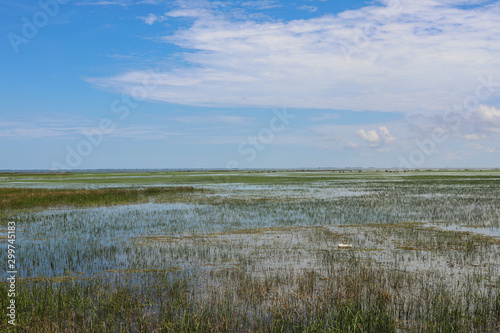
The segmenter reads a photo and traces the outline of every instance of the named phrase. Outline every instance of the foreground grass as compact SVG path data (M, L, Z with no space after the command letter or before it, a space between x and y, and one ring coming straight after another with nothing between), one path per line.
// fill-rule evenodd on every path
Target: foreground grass
M0 331L25 332L397 332L496 332L500 327L500 293L486 295L476 292L461 296L443 286L430 285L415 275L393 271L382 270L353 261L346 265L336 265L327 280L320 279L312 270L299 276L280 274L263 278L252 277L239 270L220 272L217 276L221 284L216 288L197 289L195 276L168 274L116 275L110 278L99 278L83 281L28 283L18 283L16 302L17 306L17 326L13 327L7 323L7 317L2 316ZM0 307L6 308L9 302L6 284L1 284ZM132 283L139 278L142 284Z

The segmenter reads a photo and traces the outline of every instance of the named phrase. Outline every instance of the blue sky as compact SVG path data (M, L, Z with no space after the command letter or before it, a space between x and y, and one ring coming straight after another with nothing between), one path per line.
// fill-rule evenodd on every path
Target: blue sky
M247 1L75 0L49 0L37 2L0 0L0 87L2 94L0 109L0 169L173 168L202 168L389 167L499 167L500 160L500 1L408 0L358 1L300 0L289 2L274 0Z

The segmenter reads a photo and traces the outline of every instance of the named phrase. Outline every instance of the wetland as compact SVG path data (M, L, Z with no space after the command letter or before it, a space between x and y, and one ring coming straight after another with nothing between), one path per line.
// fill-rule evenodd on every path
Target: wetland
M7 263L7 225L11 221L16 223L17 293L17 326L13 328L2 318L0 330L20 332L382 332L499 332L500 325L500 172L496 170L472 171L455 170L398 172L370 171L322 171L143 172L85 173L0 173L0 261ZM8 284L3 282L0 305L4 309L8 304ZM352 248L339 248L338 244L351 244Z

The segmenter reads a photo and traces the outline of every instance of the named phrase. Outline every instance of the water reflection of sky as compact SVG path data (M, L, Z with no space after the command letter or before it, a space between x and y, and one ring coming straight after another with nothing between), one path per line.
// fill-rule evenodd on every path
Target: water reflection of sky
M179 248L141 244L140 238L157 236L176 237L184 235L222 232L232 230L277 227L378 223L461 221L435 225L446 230L475 232L490 236L499 236L498 219L500 212L496 199L500 193L497 186L437 186L398 185L394 183L366 182L320 182L312 184L274 185L230 184L212 184L196 185L210 190L191 194L200 198L207 196L243 199L237 202L223 200L218 203L201 205L177 203L152 203L80 209L49 210L42 212L27 212L19 215L17 239L19 268L22 277L43 276L63 276L70 272L81 272L88 276L108 270L133 268L146 269L167 269L173 266L181 266L201 254L188 243ZM0 260L6 262L6 251L1 250ZM213 248L204 244L208 258ZM250 201L257 198L277 199L266 201ZM6 247L6 239L0 239L2 249ZM110 187L111 185L90 185L97 187ZM465 228L463 224L481 228ZM484 228L491 222L493 228ZM60 185L67 188L72 186Z

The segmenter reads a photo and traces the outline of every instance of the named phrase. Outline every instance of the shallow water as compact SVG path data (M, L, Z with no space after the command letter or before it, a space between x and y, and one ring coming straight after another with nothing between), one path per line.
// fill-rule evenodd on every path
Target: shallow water
M245 239L227 248L201 236L216 233L267 228L381 224L397 224L403 222L431 222L450 221L446 224L437 223L436 227L452 231L465 231L499 237L500 208L497 204L500 188L490 184L422 184L418 182L403 182L395 175L389 180L371 179L350 180L284 185L212 184L194 185L209 189L208 194L193 193L194 200L221 199L216 203L199 204L177 203L155 203L79 209L62 209L20 214L17 218L20 273L22 277L44 276L49 277L62 276L75 272L82 272L87 276L117 269L168 269L172 267L196 268L210 263L219 265L218 259L226 256L228 260L248 262L248 251L256 247ZM75 188L132 187L126 184L45 184L44 187ZM300 247L304 237L292 234L282 247ZM309 253L306 257L294 257L296 267L310 266L314 261ZM260 234L249 239L265 247L273 245L271 241ZM1 250L0 259L5 261L6 251ZM2 248L6 247L5 239L0 239ZM479 226L481 228L467 228L462 225ZM291 265L283 258L282 265ZM393 260L391 254L383 260ZM144 183L133 187L146 187ZM316 240L309 238L313 246ZM262 259L264 263L271 259Z
M490 227L465 226L458 225L454 224L446 224L440 223L438 224L428 224L428 226L439 228L439 229L448 231L465 232L469 232L482 235L493 237L500 237L500 228Z

